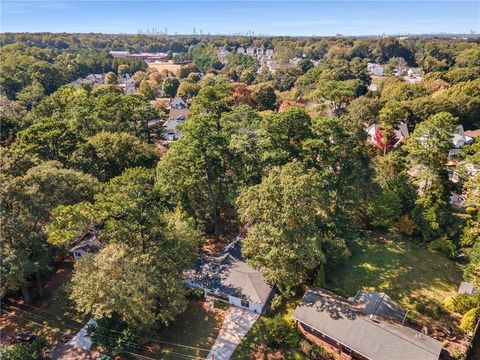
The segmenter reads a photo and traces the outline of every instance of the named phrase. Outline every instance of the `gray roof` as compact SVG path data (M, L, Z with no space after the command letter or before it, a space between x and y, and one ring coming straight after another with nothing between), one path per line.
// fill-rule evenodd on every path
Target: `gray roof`
M374 360L403 360L407 359L418 360L438 360L442 349L442 344L436 340L398 323L381 319L376 317L370 318L364 310L364 304L346 299L321 288L315 288L307 291L294 312L293 317L300 322L315 329L368 358Z
M378 317L382 319L394 321L401 323L403 322L408 312L401 306L387 295L383 293L377 292L370 292L361 290L357 294L353 300L361 304L364 311L366 315L370 315Z
M98 233L96 232L87 232L69 251L69 252L73 252L76 250L82 250L85 252L93 253L97 253L100 249L101 248L101 244L99 240L98 239Z
M202 254L192 270L186 273L187 279L213 292L236 297L258 304L265 304L271 294L273 287L267 283L262 274L245 263L241 256L241 243L237 242L226 251L222 256L216 257Z

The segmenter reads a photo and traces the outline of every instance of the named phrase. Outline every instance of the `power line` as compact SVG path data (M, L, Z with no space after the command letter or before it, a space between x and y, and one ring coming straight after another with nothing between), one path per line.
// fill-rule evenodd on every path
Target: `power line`
M60 323L55 320L52 320L27 311L13 305L3 304L5 303L0 302L0 304L4 305L9 306L15 309L23 312L34 318L42 320L48 323L54 324L56 326L63 326L68 327L77 331L78 333L81 329L75 327ZM198 350L208 352L211 350L186 345L173 343L165 341L140 336L136 336L137 338L162 344L173 346L181 347L192 350ZM72 320L63 315L60 315L52 313L34 306L28 305L30 308L57 316L60 316L67 320L72 321ZM179 355L184 356L195 359L199 359L199 357L190 355L177 353L172 351L169 352ZM130 341L123 341L126 343L132 344L136 344L138 348L143 349L145 348L142 346L138 343L134 343ZM107 329L108 331L117 333L122 334L122 332L117 330L111 329ZM110 340L114 338L109 337Z

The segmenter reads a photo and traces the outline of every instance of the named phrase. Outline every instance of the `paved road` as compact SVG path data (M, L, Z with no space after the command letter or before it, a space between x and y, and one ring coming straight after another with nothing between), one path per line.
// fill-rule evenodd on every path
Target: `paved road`
M222 360L228 360L231 356L242 339L254 324L259 317L259 315L247 310L231 305L224 320L223 325L215 342L207 358L207 359Z

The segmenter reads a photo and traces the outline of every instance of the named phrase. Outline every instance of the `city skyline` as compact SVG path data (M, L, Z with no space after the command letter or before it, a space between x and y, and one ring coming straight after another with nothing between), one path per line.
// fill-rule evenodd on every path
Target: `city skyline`
M288 2L284 1L262 1L258 2L246 1L135 1L77 1L73 0L41 1L32 0L28 1L2 1L1 20L1 32L69 32L136 33L142 31L157 29L156 33L181 34L271 35L312 36L333 36L338 34L357 36L365 35L432 34L448 33L455 34L478 33L480 25L480 4L476 1L315 1Z

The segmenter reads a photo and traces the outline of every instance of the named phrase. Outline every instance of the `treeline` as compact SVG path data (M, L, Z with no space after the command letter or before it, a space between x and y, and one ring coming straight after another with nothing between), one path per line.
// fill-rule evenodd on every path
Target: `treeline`
M92 49L66 49L30 47L21 42L0 47L0 85L1 93L11 100L20 100L31 106L32 102L38 101L42 96L51 94L62 85L93 73L103 74L112 71L117 72L119 65L128 65L132 72L148 68L144 62L132 59L115 59L106 52Z

